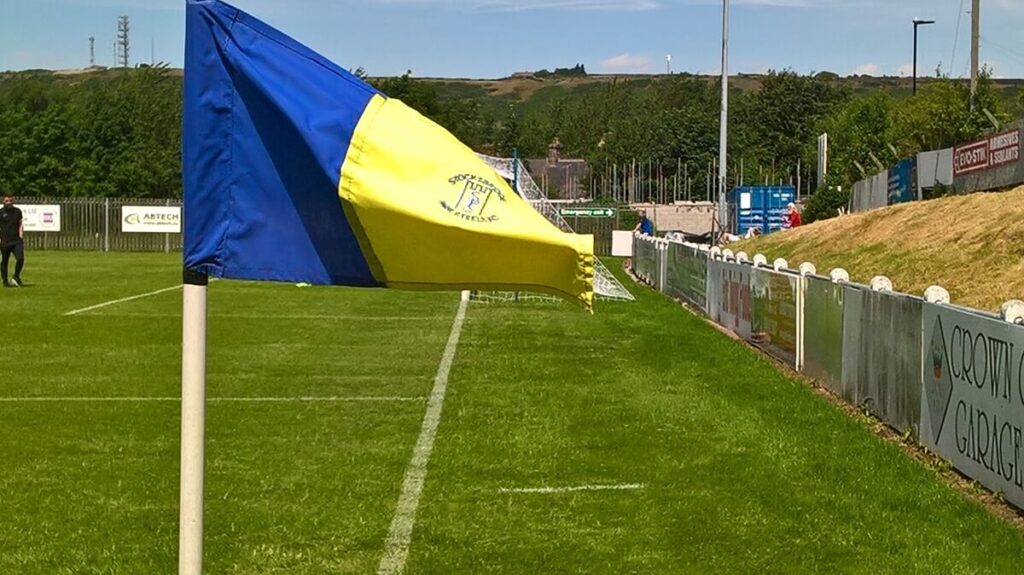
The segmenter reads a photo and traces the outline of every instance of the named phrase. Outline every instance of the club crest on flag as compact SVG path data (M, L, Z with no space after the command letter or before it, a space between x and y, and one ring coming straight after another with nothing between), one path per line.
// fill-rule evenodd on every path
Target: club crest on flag
M481 223L489 223L498 221L499 217L493 213L494 202L502 203L506 202L506 197L497 185L487 179L471 174L460 174L452 177L448 180L452 187L454 193L453 204L443 200L439 203L446 211L465 220Z

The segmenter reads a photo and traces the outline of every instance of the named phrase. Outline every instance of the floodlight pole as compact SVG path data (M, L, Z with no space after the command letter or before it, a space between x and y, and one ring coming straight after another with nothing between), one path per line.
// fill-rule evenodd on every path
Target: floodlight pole
M718 220L721 233L725 231L727 225L726 184L728 125L728 45L729 23L729 0L723 0L722 62L722 80L720 139L718 185Z
M923 25L933 24L934 20L923 20L915 17L913 21L914 37L913 69L913 95L916 95L917 89L917 63L918 41L918 26Z
M202 575L203 541L205 410L206 340L208 275L185 268L183 275L182 369L180 489L179 510L179 575Z

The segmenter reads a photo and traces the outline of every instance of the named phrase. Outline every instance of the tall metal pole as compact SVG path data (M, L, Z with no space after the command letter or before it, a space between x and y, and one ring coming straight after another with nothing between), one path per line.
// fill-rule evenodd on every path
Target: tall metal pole
M918 23L916 19L913 24L913 28L914 32L913 37L914 37L913 44L913 67L912 94L916 96L917 88L917 61L918 39Z
M972 0L972 44L971 67L971 87L970 106L971 112L975 110L979 68L980 19L980 0Z
M722 83L720 137L720 144L718 168L718 220L724 231L727 215L726 194L727 149L728 127L728 43L729 21L729 0L723 0L722 62Z
M914 36L913 72L913 94L916 95L917 87L917 57L918 35L918 26L925 25L934 24L934 20L923 20L916 18L913 20Z

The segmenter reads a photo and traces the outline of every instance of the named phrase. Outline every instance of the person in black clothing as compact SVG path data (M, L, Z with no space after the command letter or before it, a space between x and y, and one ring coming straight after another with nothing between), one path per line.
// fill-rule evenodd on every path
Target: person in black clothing
M0 209L0 254L3 258L0 262L0 274L2 278L4 287L18 287L22 286L21 273L24 265L23 218L21 210L13 206L13 196L5 195L3 199L3 205ZM13 278L9 282L8 277L9 260L12 253L16 260Z

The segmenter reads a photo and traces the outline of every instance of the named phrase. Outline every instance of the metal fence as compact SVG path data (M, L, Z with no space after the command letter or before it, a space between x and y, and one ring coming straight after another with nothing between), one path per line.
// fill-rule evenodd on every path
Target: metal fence
M25 236L26 247L35 250L74 250L158 252L180 251L182 247L182 235L178 233L135 233L122 231L122 208L126 206L148 206L181 207L181 200L107 198L103 199L87 198L29 198L17 204L23 208L39 205L60 206L60 232L38 232L26 231Z
M707 303L707 256L697 246L689 246L673 242L668 244L666 257L664 288L666 294L684 301L700 309L706 309Z
M23 207L42 205L60 206L61 228L59 232L26 232L26 247L35 250L154 251L180 251L182 247L182 235L178 233L143 233L122 231L122 206L148 206L181 207L181 200L165 199L33 197L17 204ZM569 222L577 233L594 235L595 256L610 255L612 231L618 228L619 211L615 209L615 216L611 218L594 218L580 217L570 218Z
M989 134L976 141L964 143L953 148L922 152L911 158L906 159L882 172L858 181L852 186L849 207L852 212L860 212L887 206L900 201L925 199L938 186L950 188L961 194L1012 187L1024 183L1024 122L1019 122L1000 132ZM895 194L894 186L900 188L900 192Z
M843 367L844 295L844 286L827 278L816 276L807 276L804 280L804 372L819 381L837 395L843 395L842 383Z
M796 369L800 369L802 364L802 322L803 308L802 301L804 292L800 276L794 272L784 271L776 271L755 267L750 275L751 325L750 341L781 361Z
M871 290L866 286L847 283L844 287L843 372L843 397L852 404L860 406L899 431L911 430L916 436L919 429L920 411L921 343L921 309L923 299L903 294Z
M695 245L669 242L664 250L654 238L634 236L634 259L637 275L662 292L685 301L718 323L795 369L813 377L849 403L865 409L900 432L907 432L962 472L1024 509L1024 379L1024 325L1016 325L995 315L887 290L882 281L876 288L782 268L774 269L750 264Z
M612 252L612 232L620 229L620 210L613 208L615 216L610 218L567 216L566 220L576 233L593 235L594 240L594 255L599 256L610 256Z
M652 237L642 236L636 236L638 240L634 242L633 259L633 269L636 276L649 285L657 289L659 285L658 273L660 269L659 252L658 244L663 241Z

